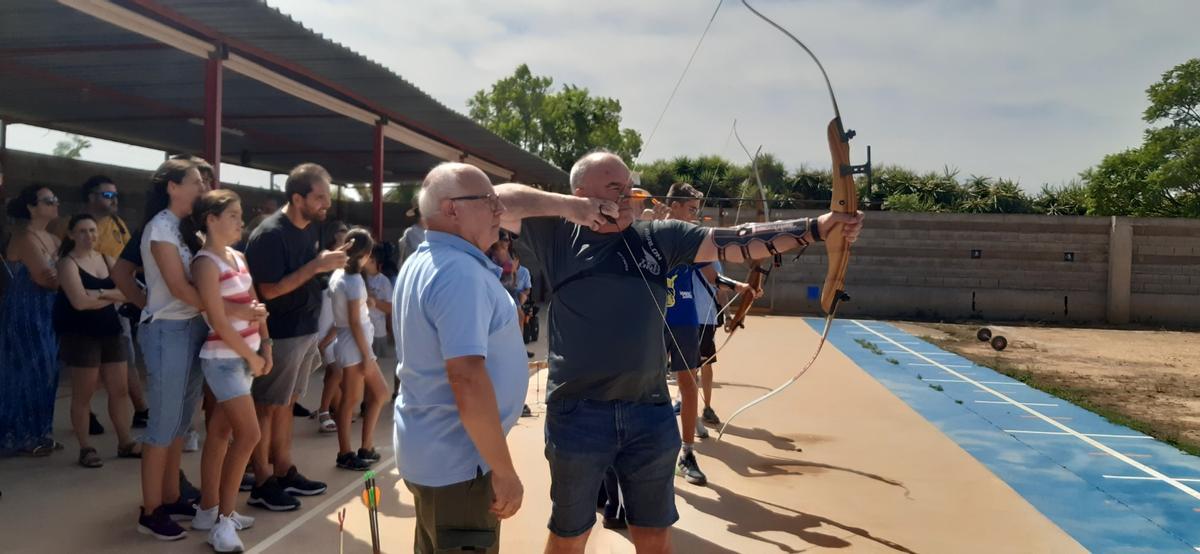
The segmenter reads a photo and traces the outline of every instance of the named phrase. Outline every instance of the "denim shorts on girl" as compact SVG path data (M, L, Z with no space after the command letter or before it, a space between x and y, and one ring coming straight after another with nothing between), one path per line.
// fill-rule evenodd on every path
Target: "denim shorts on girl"
M243 358L201 358L201 366L205 381L211 391L218 402L224 402L242 396L247 396L251 394L252 376Z
M141 441L151 446L168 447L175 439L183 437L190 424L201 397L203 379L200 365L199 352L208 334L208 326L202 316L197 316L184 320L156 319L139 326L138 338L146 367L146 392L150 417Z

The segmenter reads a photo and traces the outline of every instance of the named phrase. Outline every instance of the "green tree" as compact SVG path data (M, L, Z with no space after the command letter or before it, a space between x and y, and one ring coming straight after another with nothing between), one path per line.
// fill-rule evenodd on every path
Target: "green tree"
M1036 213L1051 215L1087 215L1088 207L1087 188L1080 182L1076 180L1061 186L1055 187L1045 184L1038 195L1034 198L1032 204Z
M58 141L52 151L52 155L75 159L80 158L83 151L92 145L90 141L76 134L69 134L65 140Z
M1200 217L1200 59L1196 57L1165 72L1160 81L1151 85L1146 91L1151 105L1142 114L1147 123L1160 125L1146 129L1141 147L1106 156L1096 167L1083 172L1082 177L1087 184L1088 202L1093 212L1099 215L1123 215L1179 217Z
M559 92L552 92L553 82L552 78L533 75L526 64L519 65L513 75L497 81L489 90L479 90L467 103L470 117L496 134L566 170L582 155L597 148L605 148L619 155L629 164L641 152L642 137L635 130L620 127L622 109L619 101L613 98L591 96L588 89L565 84Z

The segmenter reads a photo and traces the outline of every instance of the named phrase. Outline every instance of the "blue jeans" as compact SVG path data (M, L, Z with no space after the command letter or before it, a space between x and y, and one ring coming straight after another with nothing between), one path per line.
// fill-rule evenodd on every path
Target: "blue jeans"
M562 537L578 536L590 530L595 522L597 487L604 480L606 470L611 466L617 473L629 525L664 529L678 520L674 499L674 467L680 446L680 434L670 403L653 404L620 401L556 400L547 405L545 454L550 465L552 512L548 527L556 535Z
M149 410L148 424L141 441L149 445L163 447L169 446L173 440L185 435L201 398L203 380L199 356L199 351L208 334L208 327L201 315L187 320L154 320L139 327L138 339L146 365L147 383L146 391Z

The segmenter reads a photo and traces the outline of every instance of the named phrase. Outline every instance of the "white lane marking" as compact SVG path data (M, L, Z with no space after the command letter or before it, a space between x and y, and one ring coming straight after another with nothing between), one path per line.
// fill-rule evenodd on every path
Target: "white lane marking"
M969 382L999 399L1007 401L1018 408L1042 420L1046 423L1109 455L1150 476L1160 479L1196 500L1200 502L1200 492L1187 485L1169 477L1149 466L1133 459L1103 444L1091 437L1087 436L1056 420L1030 407L1017 402L1008 396L943 365L938 364L934 360L901 345L895 345L921 358L930 363L936 364L944 371ZM855 324L866 330L874 332L857 320L850 320ZM881 334L876 335L892 343L892 340Z
M925 378L924 381L933 382L960 383L981 384L1007 386L1028 386L1024 383L1016 382L986 381L979 381L959 379L933 379Z
M1040 403L1026 402L1021 404L1028 406L1049 407L1058 407L1060 404L1052 403ZM1011 403L1009 402L1001 401L985 400L978 400L974 403L989 404L998 404L1007 405Z
M363 488L363 483L361 479L356 479L344 488L329 497L321 503L306 512L246 551L246 554L261 554L277 542L316 516L327 516L330 508L343 501L345 496ZM377 475L389 470L395 465L395 455L387 459L380 465L373 469Z
M1083 436L1098 438L1130 439L1139 440L1153 440L1153 437L1142 435L1110 434L1083 434ZM1014 430L1004 428L1004 432L1015 434L1033 434L1044 435L1067 436L1075 436L1071 433L1055 431Z
M908 366L933 367L940 367L934 364L920 363L904 363ZM958 365L948 364L944 366L957 369L969 369L975 366L970 365Z
M903 351L881 351L886 354L908 354L920 356L958 356L957 354L942 352L917 352L907 348L902 344L888 339L889 341L897 346L906 349Z
M1161 481L1161 480L1153 477L1143 476L1131 476L1109 475L1103 475L1102 477L1107 479L1124 480L1140 480ZM1200 483L1200 478L1175 478L1175 480L1182 482L1193 482Z

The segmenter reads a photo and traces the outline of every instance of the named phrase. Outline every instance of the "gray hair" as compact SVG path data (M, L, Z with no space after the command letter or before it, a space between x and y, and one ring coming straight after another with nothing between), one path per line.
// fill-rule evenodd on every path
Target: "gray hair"
M458 176L464 173L480 170L474 166L468 164L456 162L442 162L429 171L422 183L418 196L417 205L422 217L427 218L436 217L439 213L440 202L452 194L457 193L459 187L446 185L456 185Z
M569 174L569 182L572 190L580 188L583 184L584 175L595 165L611 156L620 159L616 154L606 149L598 148L586 154L574 163Z

